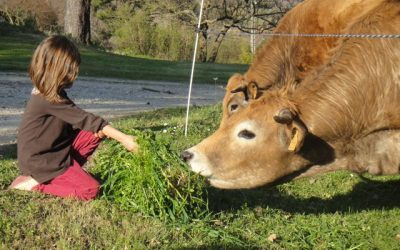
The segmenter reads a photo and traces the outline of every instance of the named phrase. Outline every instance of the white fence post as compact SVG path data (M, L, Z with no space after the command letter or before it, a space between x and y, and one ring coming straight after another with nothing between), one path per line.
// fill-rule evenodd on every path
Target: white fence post
M188 99L186 113L185 125L185 129L184 133L186 137L187 135L188 129L189 111L190 107L190 103L192 88L194 71L196 59L198 43L200 30L201 21L203 9L204 0L201 1L200 11L198 19L198 24L196 32L195 46L193 56L191 72L189 88L188 95Z

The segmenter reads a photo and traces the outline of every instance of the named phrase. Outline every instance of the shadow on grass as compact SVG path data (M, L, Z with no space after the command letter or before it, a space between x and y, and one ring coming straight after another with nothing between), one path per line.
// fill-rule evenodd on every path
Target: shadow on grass
M5 145L0 145L0 159L17 159L17 144L7 144Z
M239 210L246 206L250 208L270 208L279 209L290 213L311 214L316 214L342 212L358 212L373 209L388 209L400 207L400 180L390 181L378 181L362 178L362 181L356 184L350 192L328 198L313 197L302 199L283 193L276 187L266 187L248 190L220 190L212 188L208 189L209 199L209 204L211 211L216 212L235 210Z
M153 132L156 132L161 131L166 128L166 126L158 125L160 126L155 126L139 127L140 126L136 127L132 127L131 129L133 130L144 131L149 130Z

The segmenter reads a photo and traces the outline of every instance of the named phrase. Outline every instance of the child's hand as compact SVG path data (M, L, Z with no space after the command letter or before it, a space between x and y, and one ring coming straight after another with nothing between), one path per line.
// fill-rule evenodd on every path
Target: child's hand
M96 138L102 139L107 136L103 133L104 132L100 130L100 132L99 130L96 134L95 132L94 135Z
M109 125L106 125L101 132L102 132L102 134L106 136L116 140L122 144L128 151L133 152L137 152L139 147L138 148L138 144L136 142L136 137L129 135L125 134ZM100 132L96 133L99 134L99 133Z
M122 141L121 142L121 143L128 151L133 152L137 152L139 148L138 144L136 142L136 137L130 135L126 135Z

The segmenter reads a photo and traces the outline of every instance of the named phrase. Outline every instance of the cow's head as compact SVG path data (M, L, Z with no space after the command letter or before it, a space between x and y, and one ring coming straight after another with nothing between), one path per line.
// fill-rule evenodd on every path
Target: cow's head
M306 127L299 118L296 106L289 101L283 99L278 91L267 91L262 97L251 101L237 114L227 117L216 132L195 146L182 153L182 157L190 166L192 170L208 178L213 186L221 188L250 188L273 182L280 178L297 171L308 165L311 161L301 153L305 139L308 133Z

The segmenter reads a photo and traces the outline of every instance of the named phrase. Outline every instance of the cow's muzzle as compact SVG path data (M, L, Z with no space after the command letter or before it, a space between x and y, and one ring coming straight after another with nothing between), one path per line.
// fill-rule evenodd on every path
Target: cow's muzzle
M181 153L181 159L186 162L189 162L194 156L194 154L188 151L185 151Z

